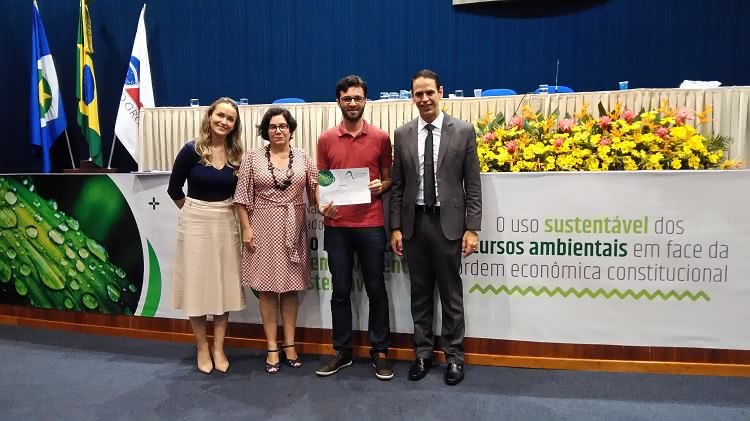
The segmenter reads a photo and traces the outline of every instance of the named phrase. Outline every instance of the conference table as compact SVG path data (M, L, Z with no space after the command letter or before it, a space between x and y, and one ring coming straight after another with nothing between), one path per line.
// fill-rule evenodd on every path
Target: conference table
M704 136L714 133L733 137L734 141L727 152L729 159L747 160L750 147L750 129L747 124L750 113L750 86L738 86L707 89L637 89L618 91L584 92L565 94L533 94L492 97L443 98L441 105L446 112L455 117L474 123L489 113L501 112L509 117L526 105L547 115L556 111L561 116L578 112L584 104L589 104L589 111L596 116L599 102L609 111L619 102L627 109L635 111L657 109L665 99L670 107L685 106L694 111L701 111L708 106L712 107L711 121L697 128ZM141 109L137 158L140 171L167 171L171 169L175 156L185 142L196 137L206 106L193 107L165 107L145 108ZM291 111L299 125L292 142L315 156L317 138L321 132L338 124L341 119L341 113L335 101L281 105ZM367 103L364 114L366 120L393 135L396 128L418 116L418 110L410 100L372 100ZM263 145L263 141L257 134L256 128L265 112L271 105L267 104L239 105L243 133L242 137L247 150Z

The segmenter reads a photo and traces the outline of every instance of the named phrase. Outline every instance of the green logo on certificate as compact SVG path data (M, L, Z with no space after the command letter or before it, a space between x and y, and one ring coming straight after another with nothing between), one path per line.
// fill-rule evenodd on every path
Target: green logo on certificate
M335 180L335 176L334 175L331 171L327 170L323 170L319 171L319 184L324 187L325 187L329 186L333 184Z

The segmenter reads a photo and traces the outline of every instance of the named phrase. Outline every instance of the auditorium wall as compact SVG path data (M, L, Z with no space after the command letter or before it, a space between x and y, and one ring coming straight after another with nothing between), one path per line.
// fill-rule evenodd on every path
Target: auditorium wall
M205 105L218 96L245 97L252 103L267 103L278 97L297 96L313 102L334 100L335 80L350 73L360 73L370 84L370 98L377 98L378 92L408 89L410 75L422 68L432 68L440 74L446 93L461 89L468 95L476 88L511 88L521 93L534 90L541 83L553 84L559 58L559 83L580 91L617 89L617 81L629 79L631 87L676 87L683 79L718 80L729 86L750 84L749 57L736 49L750 34L750 26L743 24L750 11L750 3L744 1L662 0L639 2L624 0L562 0L553 3L536 1L453 6L451 0L364 0L356 2L337 0L176 1L154 0L148 2L146 20L156 105L184 106L194 97ZM3 41L0 45L0 117L4 128L0 172L41 171L40 160L31 156L29 143L28 100L30 67L31 1L1 0ZM124 0L95 0L90 3L104 152L108 157L116 112L142 1ZM38 0L60 81L76 160L88 158L87 150L75 120L75 57L78 14L78 0ZM53 147L53 170L60 171L71 164L63 137ZM135 164L120 145L115 150L114 166L127 170L135 169Z

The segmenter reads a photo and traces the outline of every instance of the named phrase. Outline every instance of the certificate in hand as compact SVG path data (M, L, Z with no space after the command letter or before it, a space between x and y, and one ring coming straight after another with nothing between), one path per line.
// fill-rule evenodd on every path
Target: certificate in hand
M319 186L322 206L332 201L335 206L371 203L371 194L368 188L369 180L369 168L352 168L346 169L323 170L319 171Z

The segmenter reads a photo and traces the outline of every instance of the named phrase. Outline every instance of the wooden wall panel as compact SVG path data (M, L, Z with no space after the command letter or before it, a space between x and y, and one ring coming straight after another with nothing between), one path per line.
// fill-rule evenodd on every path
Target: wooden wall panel
M468 364L540 368L697 374L740 376L750 376L750 351L736 350L663 347L544 343L476 338L465 338L466 360ZM126 316L115 316L54 310L45 310L29 307L0 305L0 323L29 327L57 329L65 331L191 343L193 339L188 320ZM262 327L254 324L230 323L227 341L227 346L265 349L266 345ZM299 352L317 354L332 354L330 329L298 328L297 341ZM396 333L392 335L391 358L409 360L413 358L411 334ZM355 354L366 357L369 351L367 333L358 331L354 336ZM435 352L435 358L442 361L442 353Z

